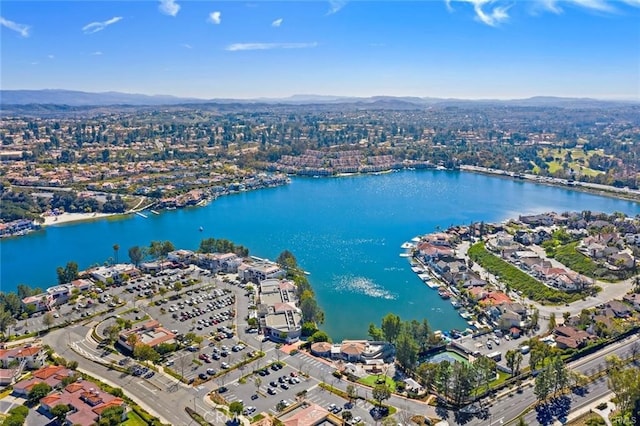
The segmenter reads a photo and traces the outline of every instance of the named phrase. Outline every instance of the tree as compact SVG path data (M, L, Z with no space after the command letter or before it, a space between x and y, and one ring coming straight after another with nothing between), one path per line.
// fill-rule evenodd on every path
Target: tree
M555 356L552 361L550 365L552 381L554 390L554 394L568 386L569 380L568 371L566 365L563 361L560 356Z
M297 261L294 255L288 250L283 250L277 258L276 261L281 267L287 270L293 269L297 268Z
M349 400L349 402L353 402L357 397L358 395L358 391L356 386L352 384L348 384L346 388L346 392Z
M256 391L259 391L259 389L262 383L262 381L260 377L255 377L254 379L254 383L256 387Z
M439 364L435 363L424 362L419 365L416 370L416 373L422 385L428 390L435 386L437 380L438 374Z
M547 399L551 391L553 385L552 380L549 369L544 369L535 377L534 393L539 402L543 402Z
M317 330L309 339L309 341L314 343L319 342L330 342L331 340L327 333L321 330Z
M58 421L61 425L63 423L66 417L66 414L72 409L66 404L59 404L51 408L51 413Z
M507 366L511 371L513 376L519 375L520 371L520 366L523 360L523 356L521 352L516 349L508 350L505 355Z
M372 396L375 401L377 401L379 406L382 406L382 402L390 398L391 392L389 388L386 383L382 384L379 384L374 387L372 391Z
M467 363L455 362L452 367L450 386L451 386L451 394L454 404L459 405L466 401L471 394L473 390L477 385L477 375L475 369Z
M144 249L136 245L130 248L129 247L128 254L130 259L133 264L137 266L141 263L145 256Z
M443 393L446 399L449 393L449 382L452 373L451 364L447 359L437 364L436 387L437 391Z
M348 423L353 419L353 415L351 411L347 410L346 410L342 412L342 418Z
M43 325L48 329L52 326L55 321L55 319L52 313L50 312L46 312L43 316L42 321Z
M108 326L105 328L105 334L109 340L112 343L117 341L119 334L120 330L120 326L117 325L117 324L113 324Z
M138 335L134 333L132 333L127 336L126 341L129 346L130 347L134 349L138 342Z
M113 245L114 255L114 263L116 264L120 263L118 261L118 255L120 247L119 244L115 244Z
M16 323L16 319L14 318L10 312L5 311L3 307L0 306L0 333L4 334L10 327Z
M477 376L480 383L484 385L486 390L490 390L489 389L490 382L494 380L496 375L496 362L493 360L485 356L478 357L474 363L474 366L477 372Z
M397 339L396 348L396 357L401 366L406 370L413 370L418 360L418 346L414 338L405 331L403 331Z
M402 325L400 317L392 313L388 313L382 320L381 328L383 333L386 340L394 344L396 340L400 333Z
M371 323L370 322L368 330L368 334L374 342L375 341L381 341L384 339L384 335L381 329L375 326L375 324Z
M143 361L150 361L154 362L158 360L160 356L150 345L139 343L135 345L133 353L134 357Z
M50 385L44 382L42 382L34 385L31 389L28 394L28 401L33 404L37 403L39 400L47 395L51 392L52 388Z
M99 426L116 426L122 424L122 418L124 414L124 408L120 406L113 406L103 410L100 416L100 419L98 423Z
M322 311L319 307L315 299L312 294L305 297L305 293L301 299L300 308L302 313L303 321L306 322L313 322L319 324L324 323L324 315Z
M554 312L552 312L551 314L550 312L548 328L549 331L553 331L554 328L555 330L556 324L556 317Z
M531 316L530 323L531 328L535 330L536 329L538 328L539 316L539 310L536 308L535 307Z
M65 267L58 267L56 270L59 284L65 284L70 282L78 278L78 263L71 261L67 263Z
M238 418L236 417L241 414L243 410L243 403L239 401L233 401L229 406L229 410L234 416L234 418Z
M624 363L614 355L606 360L609 367L608 382L609 389L615 394L615 401L617 406L623 414L628 413L633 409L640 397L640 380L637 379L640 372L640 368L636 367L624 367Z

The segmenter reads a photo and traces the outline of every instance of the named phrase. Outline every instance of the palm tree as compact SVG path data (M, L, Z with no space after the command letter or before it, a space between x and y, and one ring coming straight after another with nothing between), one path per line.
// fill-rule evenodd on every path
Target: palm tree
M115 264L119 263L118 262L118 253L120 246L118 244L114 244L113 246L114 254Z

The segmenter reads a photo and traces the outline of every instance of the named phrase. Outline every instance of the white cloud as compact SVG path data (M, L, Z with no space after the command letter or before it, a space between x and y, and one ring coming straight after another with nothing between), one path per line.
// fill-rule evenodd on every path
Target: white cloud
M56 57L54 55L50 54L47 56L49 59L53 59Z
M159 0L160 2L159 9L161 13L171 16L175 17L178 13L181 7L180 5L175 2L175 0Z
M494 0L446 0L447 7L450 11L454 11L452 6L452 2L468 3L472 5L476 15L476 19L485 24L491 26L496 26L509 19L508 10L511 6L507 4L500 4L505 2Z
M604 12L613 12L615 9L608 0L565 0L561 1L566 5L572 5L588 9ZM562 2L558 0L541 0L545 8L550 11L556 13L561 13L563 10L560 4ZM634 0L626 0L627 3L634 4ZM640 5L640 1L635 1L635 5Z
M31 28L30 26L24 24L20 24L6 19L0 16L0 25L1 25L9 29L19 33L23 37L29 37L29 33Z
M274 20L271 25L273 27L280 27L283 21L283 18L279 18L279 19Z
M218 25L221 23L221 12L219 11L215 11L210 13L208 18L208 22Z
M187 49L192 49L193 47L189 44L185 43L181 45L183 46L183 47Z
M104 30L105 28L122 20L124 18L117 16L108 20L100 22L96 21L88 24L83 27L82 30L85 34L90 34L98 32Z
M91 55L95 56L99 56L103 55L103 52L101 51L94 51L96 52L92 52Z
M341 10L345 5L346 7L347 1L345 0L329 0L329 10L326 15L331 15L336 13Z
M616 6L624 4L631 6L640 7L640 0L534 0L526 3L530 5L530 13L537 14L542 11L546 11L558 14L564 13L564 8L570 7L580 8L602 13L614 13L617 11ZM454 12L453 4L458 3L464 3L472 5L478 21L491 26L496 26L509 19L508 11L513 6L520 6L512 0L445 0L445 4L450 12Z
M317 47L318 43L316 42L309 43L235 43L227 46L225 50L230 51L262 50L283 49L293 49L312 48Z

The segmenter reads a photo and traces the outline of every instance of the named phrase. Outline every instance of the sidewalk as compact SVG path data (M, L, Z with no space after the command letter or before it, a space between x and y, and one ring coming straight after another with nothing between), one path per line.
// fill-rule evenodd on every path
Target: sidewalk
M611 398L610 394L595 401L591 404L571 412L567 417L567 422L563 423L558 420L557 419L553 426L560 426L573 420L587 413L592 412L597 414L601 416L604 420L607 426L611 426L612 425L609 419L609 415L615 408L615 404L609 401ZM608 407L603 410L599 410L595 408L597 406L602 403L606 403Z
M228 410L228 407L225 405L220 405L211 400L208 394L203 397L205 404L216 409L215 411L221 415L224 413L217 411L217 408L223 408L224 410ZM251 422L245 416L241 414L237 418L242 424L244 426L250 426ZM205 420L209 420L207 418L206 414L205 416Z

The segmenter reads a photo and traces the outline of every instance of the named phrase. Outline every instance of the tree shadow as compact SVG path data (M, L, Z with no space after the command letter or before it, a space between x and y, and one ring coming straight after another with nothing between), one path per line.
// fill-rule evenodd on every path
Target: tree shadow
M571 399L567 396L563 395L536 406L536 418L539 423L544 426L553 424L556 419L562 422L566 420L571 408Z

